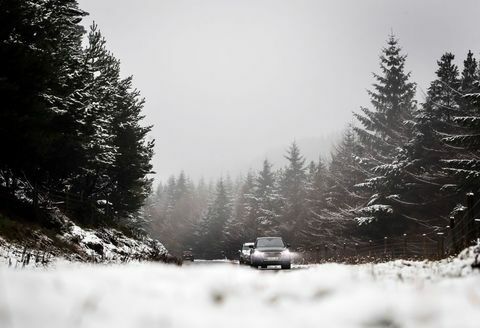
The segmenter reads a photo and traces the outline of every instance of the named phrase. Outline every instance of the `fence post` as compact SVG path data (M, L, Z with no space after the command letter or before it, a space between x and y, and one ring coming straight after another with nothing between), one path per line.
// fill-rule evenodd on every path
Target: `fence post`
M372 249L373 244L373 241L371 240L369 240L369 257L373 257L372 256L373 247Z
M444 233L442 232L438 232L437 234L438 238L437 241L438 251L438 255L439 259L442 259L444 255Z
M474 239L475 233L474 234L475 225L474 204L474 193L470 192L468 193L467 194L467 202L468 214L467 235L467 245L465 246L469 246Z
M343 261L345 261L346 257L346 243L343 243Z
M384 257L388 256L387 255L387 243L388 237L385 236L384 239Z
M359 249L358 245L359 247L358 243L355 243L355 254L358 261L359 250L358 247Z
M479 240L480 238L480 219L475 219L475 228L476 234L475 238L477 243L480 242Z
M465 223L463 219L464 215L463 211L457 211L454 217L455 221L456 246L456 248L457 254L463 247L464 249L465 239L465 235L466 231L465 227Z
M457 239L455 233L456 232L455 227L455 218L452 216L451 215L449 224L450 238L452 247L452 251L455 255L457 253L458 249Z
M425 260L427 258L426 245L426 234L422 234L422 242L423 256Z
M324 246L324 254L325 262L327 261L328 257L328 248L326 244Z
M404 259L406 258L407 242L407 235L405 232L403 235L403 255Z
M316 263L320 263L320 247L318 246L316 246Z

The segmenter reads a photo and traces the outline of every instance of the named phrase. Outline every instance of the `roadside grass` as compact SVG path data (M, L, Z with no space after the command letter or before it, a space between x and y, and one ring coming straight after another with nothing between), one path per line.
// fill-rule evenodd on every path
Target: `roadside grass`
M78 253L78 249L74 244L64 241L58 237L58 231L46 228L22 218L14 218L4 213L0 213L0 237L11 243L23 246L29 248L42 249L51 252Z

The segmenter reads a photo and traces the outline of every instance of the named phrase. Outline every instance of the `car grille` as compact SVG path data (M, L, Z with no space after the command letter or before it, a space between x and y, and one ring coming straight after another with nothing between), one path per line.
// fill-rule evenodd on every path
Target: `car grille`
M279 257L281 256L281 252L265 252L265 256L268 257Z

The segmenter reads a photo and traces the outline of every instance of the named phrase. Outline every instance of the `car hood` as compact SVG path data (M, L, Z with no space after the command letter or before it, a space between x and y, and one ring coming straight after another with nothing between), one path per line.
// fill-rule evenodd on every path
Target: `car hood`
M263 252L281 252L287 249L283 247L263 247L261 248L256 248L255 250Z

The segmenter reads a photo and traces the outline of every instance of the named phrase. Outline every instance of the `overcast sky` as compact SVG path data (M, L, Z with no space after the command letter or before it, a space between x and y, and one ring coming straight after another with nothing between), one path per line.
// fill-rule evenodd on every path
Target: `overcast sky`
M154 168L161 180L183 169L195 179L216 177L229 172L233 175L245 170L274 149L285 148L294 140L309 140L339 132L352 118L351 112L369 104L366 91L373 81L371 73L378 72L378 55L392 29L408 56L407 69L412 71L412 79L419 84L419 99L433 77L437 59L446 51L455 52L459 65L470 48L478 56L480 49L480 29L478 25L480 1L476 0L349 0L141 0L79 0L81 8L91 13L85 20L86 24L96 21L107 40L109 49L122 61L122 74L134 76L134 83L146 99L145 111L146 123L155 125L151 136L157 140Z

